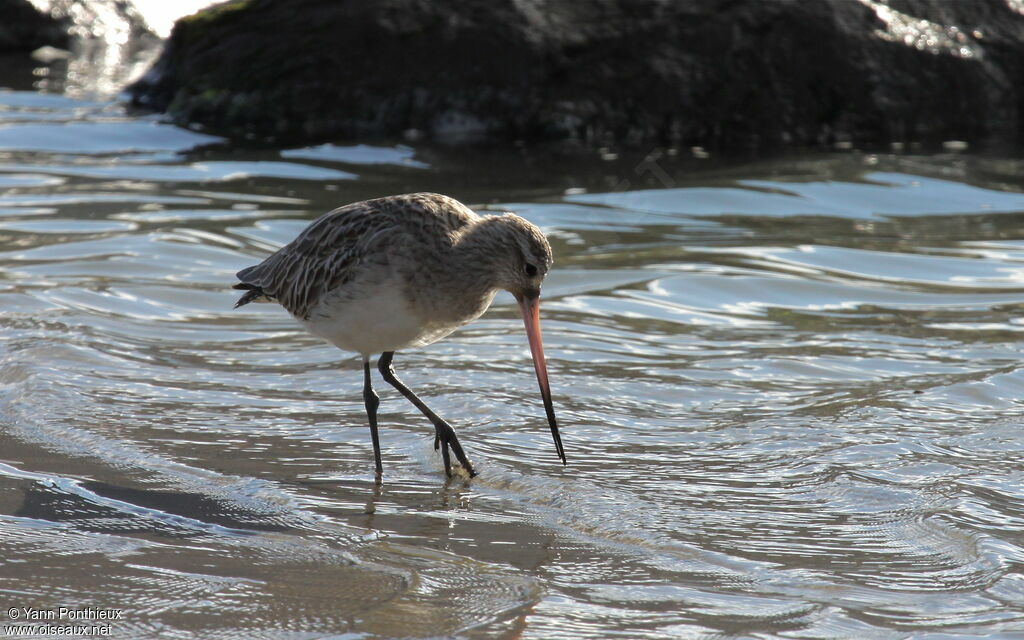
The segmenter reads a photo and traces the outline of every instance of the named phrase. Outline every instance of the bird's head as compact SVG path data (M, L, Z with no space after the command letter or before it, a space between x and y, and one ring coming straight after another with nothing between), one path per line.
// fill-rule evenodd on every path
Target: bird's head
M502 237L501 248L494 253L497 284L499 288L509 291L517 298L539 298L541 285L553 262L551 246L540 229L528 221L514 214L510 213L495 217L493 225L499 228L498 235Z

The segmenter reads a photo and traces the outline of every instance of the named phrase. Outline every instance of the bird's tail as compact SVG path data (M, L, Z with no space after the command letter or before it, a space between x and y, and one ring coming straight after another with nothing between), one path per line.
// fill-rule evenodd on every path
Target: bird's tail
M236 303L234 309L252 302L270 302L273 300L263 290L260 286L242 282L233 285L233 289L246 290Z

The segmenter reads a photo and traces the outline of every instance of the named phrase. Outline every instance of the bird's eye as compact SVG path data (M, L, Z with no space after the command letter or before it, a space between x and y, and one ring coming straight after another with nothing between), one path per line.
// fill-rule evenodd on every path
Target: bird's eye
M537 275L539 269L535 265L531 264L525 264L525 272L528 277L533 277Z

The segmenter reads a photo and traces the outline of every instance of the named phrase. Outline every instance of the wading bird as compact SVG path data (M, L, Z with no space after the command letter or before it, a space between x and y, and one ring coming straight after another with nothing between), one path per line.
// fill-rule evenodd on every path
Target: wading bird
M434 448L440 448L447 476L451 475L450 449L470 477L476 475L451 425L432 411L395 374L392 363L396 350L431 344L478 317L488 308L498 290L508 290L516 299L522 314L544 405L557 453L564 465L566 460L552 404L539 324L540 286L552 263L551 247L539 228L512 213L480 216L455 199L438 194L419 193L386 197L345 205L316 219L292 241L260 263L239 271L234 288L245 290L236 307L252 302L277 302L313 334L342 349L362 355L364 374L363 397L369 424L378 480L383 471L377 425L378 397L371 385L370 357L380 352L377 367L381 375L433 423L435 430Z

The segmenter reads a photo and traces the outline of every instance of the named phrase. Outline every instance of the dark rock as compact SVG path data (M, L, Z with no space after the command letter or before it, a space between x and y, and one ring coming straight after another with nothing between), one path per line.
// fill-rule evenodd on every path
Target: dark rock
M235 0L178 22L157 65L130 90L135 103L166 111L180 124L199 123L221 133L291 142L418 131L436 137L470 136L491 139L574 139L590 144L681 144L734 149L829 143L842 140L864 143L958 139L980 142L993 139L1020 141L1024 111L1024 17L1005 0L689 0L577 0L569 3L550 0Z
M66 47L69 36L67 32L69 21L55 17L39 10L27 0L0 0L0 52L30 51L43 46Z
M5 53L0 69L0 80L5 86L59 93L64 91L80 95L110 95L120 92L142 60L151 60L160 40L150 32L143 19L129 0L32 0L0 0L0 52Z
M0 0L0 52L31 51L44 46L67 48L73 45L73 39L117 40L120 45L126 37L133 39L152 35L141 16L128 0L40 0L34 4L28 0Z

